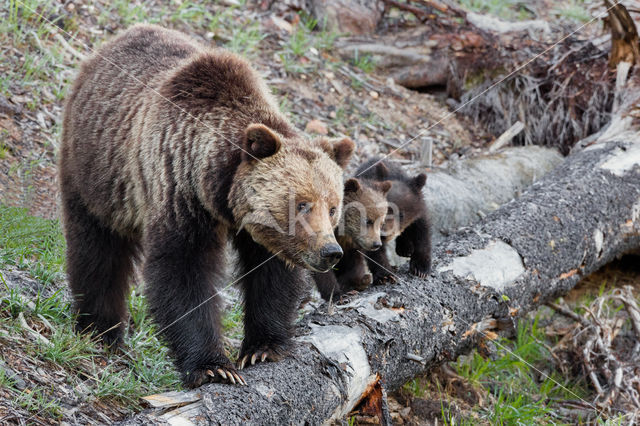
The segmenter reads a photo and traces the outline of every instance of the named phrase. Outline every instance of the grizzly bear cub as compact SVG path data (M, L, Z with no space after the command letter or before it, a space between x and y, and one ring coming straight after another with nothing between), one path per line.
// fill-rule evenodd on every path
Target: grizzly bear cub
M171 350L186 386L193 387L210 380L246 384L224 353L221 337L218 293L223 282L225 241L231 238L238 253L245 312L245 336L240 351L238 367L258 361L277 360L287 353L292 325L305 279L303 268L321 272L329 270L343 255L333 233L340 217L344 189L342 174L355 146L349 138L306 140L282 115L264 82L246 61L226 51L204 48L183 34L148 24L131 28L102 47L83 63L65 106L59 168L65 234L67 241L67 272L75 303L78 330L95 330L107 344L120 344L126 319L126 299L134 262L140 253L144 255L142 270L151 312Z
M393 281L392 269L386 254L386 247L389 242L395 240L397 255L410 258L409 271L414 275L424 278L429 274L431 267L431 224L422 191L427 179L426 174L422 173L410 178L399 166L391 162L377 158L372 158L359 167L356 176L362 178L380 181L391 181L393 184L387 196L389 210L383 227L382 236L383 247L379 250L367 254L367 262L373 277L373 284L379 284L388 281ZM385 165L382 169L379 164Z
M312 274L321 295L325 300L334 299L351 290L361 290L368 287L372 281L372 275L367 272L363 251L374 251L382 247L381 236L381 231L388 208L385 196L391 188L391 182L387 181L380 182L368 179L360 179L352 178L345 181L343 214L339 224L335 231L337 239L344 251L344 255L332 271Z

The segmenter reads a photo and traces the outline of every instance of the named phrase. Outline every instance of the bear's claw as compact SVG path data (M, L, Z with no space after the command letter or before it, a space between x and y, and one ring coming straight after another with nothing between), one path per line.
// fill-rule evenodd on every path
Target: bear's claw
M233 370L228 369L218 368L216 371L221 378L228 381L232 384L239 384L243 386L247 386L248 385L246 381L243 377ZM206 370L206 375L216 380L217 376L212 370Z
M286 351L280 349L260 348L252 353L248 353L243 356L238 360L237 365L238 369L242 370L248 364L255 365L257 361L261 362L265 362L267 359L271 361L278 361L286 355Z
M420 262L411 260L410 265L410 273L418 277L423 279L427 277L431 270L431 266L429 261L424 261Z
M198 387L208 382L226 382L232 384L247 385L246 381L242 376L238 374L235 368L231 364L221 365L210 364L209 366L198 369L188 374L184 380L187 387L192 388Z

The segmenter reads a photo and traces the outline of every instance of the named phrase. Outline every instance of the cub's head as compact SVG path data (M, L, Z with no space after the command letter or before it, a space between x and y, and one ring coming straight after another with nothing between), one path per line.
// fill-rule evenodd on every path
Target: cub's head
M244 132L242 159L229 194L229 202L238 227L247 231L255 241L290 264L321 272L327 271L338 262L343 253L334 236L333 230L337 225L340 217L343 198L342 174L356 146L349 138L306 141L298 136L288 138L261 124L250 124Z
M388 241L394 240L401 233L423 213L424 205L422 191L427 179L426 174L421 173L407 181L394 180L392 188L387 195L388 205L388 209L382 232L382 241Z
M345 182L343 215L339 228L339 235L344 236L356 246L367 251L373 251L378 249L382 246L381 237L381 231L387 212L388 207L386 196L393 184L389 181L378 182L372 180L351 178Z

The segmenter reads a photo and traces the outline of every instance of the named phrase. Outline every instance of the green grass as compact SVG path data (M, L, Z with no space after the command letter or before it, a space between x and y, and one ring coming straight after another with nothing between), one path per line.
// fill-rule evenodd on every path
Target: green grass
M22 269L28 270L33 277L45 283L49 283L62 277L64 260L65 242L58 221L29 216L26 209L11 207L0 206L0 267L8 265L14 265Z
M27 410L52 419L60 419L62 416L62 408L59 401L53 400L44 389L36 389L30 392L22 392L17 395L16 400L17 405Z
M587 397L587 384L583 381L570 380L561 376L554 368L545 342L546 338L542 329L538 327L538 316L532 321L523 320L519 322L515 339L511 340L500 338L496 340L497 356L495 360L485 359L477 351L467 358L459 360L455 366L458 373L472 384L487 389L495 400L488 408L480 410L480 414L492 424L529 424L553 421L553 406L548 403L549 398L572 400Z
M554 401L586 399L590 400L588 384L581 378L564 378L552 362L552 358L548 348L555 344L545 334L544 329L539 326L539 316L532 319L523 319L519 321L516 334L512 339L500 338L490 343L495 345L496 351L495 356L490 359L484 357L476 350L451 365L473 390L485 395L483 406L475 406L461 415L454 412L449 401L450 396L442 387L438 380L429 380L419 376L404 385L403 391L415 397L432 399L439 398L442 402L440 421L446 425L475 424L510 425L555 424L560 421L555 410ZM463 387L454 392L471 392Z
M67 371L71 380L77 379L78 371L92 379L85 381L89 394L108 403L117 403L133 409L139 408L139 398L144 395L180 388L179 378L167 349L155 335L156 328L148 314L146 299L135 286L128 299L131 316L131 326L126 335L122 354L107 354L93 336L75 333L73 326L74 319L70 309L70 303L61 289L46 297L39 294L34 298L30 298L19 289L9 288L4 276L0 272L0 317L4 330L8 332L8 336L3 336L3 340L14 338L28 339L29 343L20 346L26 355L43 363ZM50 285L57 285L63 277L64 241L58 222L29 216L25 209L0 206L0 267L12 265L27 271L35 278ZM55 399L45 387L36 387L31 394L13 390L18 406L33 412L45 413L54 418L59 418L59 407ZM18 317L21 313L29 324L39 324L37 328L50 344L31 340L20 327ZM106 369L97 361L109 356L111 361ZM0 383L11 387L10 380L0 378Z
M564 2L563 7L555 8L551 11L558 16L581 23L585 23L591 20L592 17L587 10L584 5L584 1L580 0L575 0L577 1Z
M79 371L90 398L95 398L106 404L118 404L135 411L140 408L140 397L169 390L181 389L179 374L175 369L168 349L157 335L157 328L149 315L147 299L140 286L133 286L127 301L130 314L130 322L121 352L107 354L95 337L74 332L70 303L63 289L48 292L49 296L28 297L21 289L11 288L0 271L0 339L2 343L17 347L28 357L45 366L66 371L71 381L78 380ZM0 268L12 265L27 271L35 278L52 286L59 285L63 277L64 251L65 245L59 222L29 216L25 209L0 206ZM3 375L0 379L0 385L10 389L18 406L32 413L57 419L61 417L60 402L46 385L37 386L28 392L15 389L13 381ZM242 307L235 304L222 319L225 335L237 339L242 338ZM50 344L33 340L20 326L19 315L23 315L29 325L49 340ZM20 339L21 345L10 345L11 339Z
M371 55L367 54L361 54L357 49L354 54L354 58L352 60L352 65L366 73L371 73L375 68L376 64Z

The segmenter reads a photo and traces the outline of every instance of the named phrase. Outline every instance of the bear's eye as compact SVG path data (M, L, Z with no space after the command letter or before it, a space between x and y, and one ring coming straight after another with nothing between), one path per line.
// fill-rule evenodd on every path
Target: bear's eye
M369 226L373 226L374 222L373 220L369 219L367 219L366 224Z
M404 217L404 215L401 211L399 214L399 218L401 221Z
M337 209L335 208L337 207L331 207L329 213L330 217L333 217L335 214Z
M311 203L305 202L300 202L297 207L298 212L307 213L308 213L311 211L312 207L311 208Z

